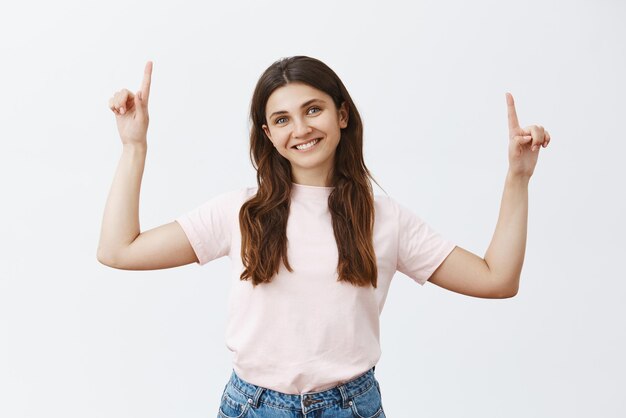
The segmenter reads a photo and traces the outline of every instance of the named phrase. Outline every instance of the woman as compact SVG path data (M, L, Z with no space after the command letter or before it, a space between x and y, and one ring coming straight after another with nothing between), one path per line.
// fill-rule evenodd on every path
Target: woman
M99 261L114 268L139 270L169 268L195 262L201 265L228 254L233 266L226 344L233 353L233 372L222 393L219 417L300 417L384 417L380 387L373 370L380 357L379 319L393 275L398 270L423 285L427 280L451 291L482 298L507 298L517 294L525 247L529 180L536 164L539 146L547 147L551 137L541 126L519 127L512 96L507 94L509 125L509 165L498 224L484 259L443 238L410 210L387 196L374 195L362 152L363 130L358 110L338 76L322 62L304 55L277 60L262 74L253 93L251 112L250 156L257 173L257 185L223 193L165 225L139 233L138 198L147 145L148 109L152 63L147 62L142 89L135 94L127 90L118 91L108 104L114 113L124 150L105 209L98 253Z

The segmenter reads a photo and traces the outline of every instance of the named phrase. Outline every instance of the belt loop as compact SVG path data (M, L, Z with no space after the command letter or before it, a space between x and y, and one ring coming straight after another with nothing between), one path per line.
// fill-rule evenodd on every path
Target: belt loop
M341 384L343 385L337 386L337 389L339 389L341 396L342 399L341 404L342 408L347 408L351 405L349 405L350 399L347 393L345 388L345 384Z
M253 408L258 408L259 406L259 400L265 388L263 387L258 386L255 393L253 397L252 404L255 407Z

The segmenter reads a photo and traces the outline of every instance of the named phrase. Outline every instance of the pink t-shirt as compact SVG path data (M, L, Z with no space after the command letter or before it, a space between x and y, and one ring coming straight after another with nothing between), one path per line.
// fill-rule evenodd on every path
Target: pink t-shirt
M411 211L386 195L375 195L374 247L377 259L378 287L358 287L337 280L338 252L327 202L332 187L307 186L293 183L287 231L289 261L294 271L290 273L282 263L279 272L270 283L256 286L239 278L244 268L240 257L241 239L238 215L242 204L256 193L257 187L249 187L220 194L176 219L188 237L201 265L223 256L229 256L232 262L231 287L227 322L226 345L233 354L233 369L244 380L256 385L289 394L300 394L329 389L364 373L377 363L381 354L379 339L379 320L394 272L399 271L422 285L455 247L454 243L445 239Z

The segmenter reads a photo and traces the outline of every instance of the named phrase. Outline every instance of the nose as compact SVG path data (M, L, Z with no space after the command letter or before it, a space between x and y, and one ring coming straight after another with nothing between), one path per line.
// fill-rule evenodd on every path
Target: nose
M302 138L306 137L308 133L312 131L311 127L309 127L305 120L300 119L296 119L294 123L294 129L293 133L294 137L298 138Z

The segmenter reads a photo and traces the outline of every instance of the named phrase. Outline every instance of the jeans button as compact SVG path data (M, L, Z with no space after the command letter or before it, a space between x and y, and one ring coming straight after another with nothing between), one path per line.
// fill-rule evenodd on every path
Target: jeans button
M305 395L304 397L303 395L303 405L306 407L308 407L316 403L322 402L322 400L315 400Z

